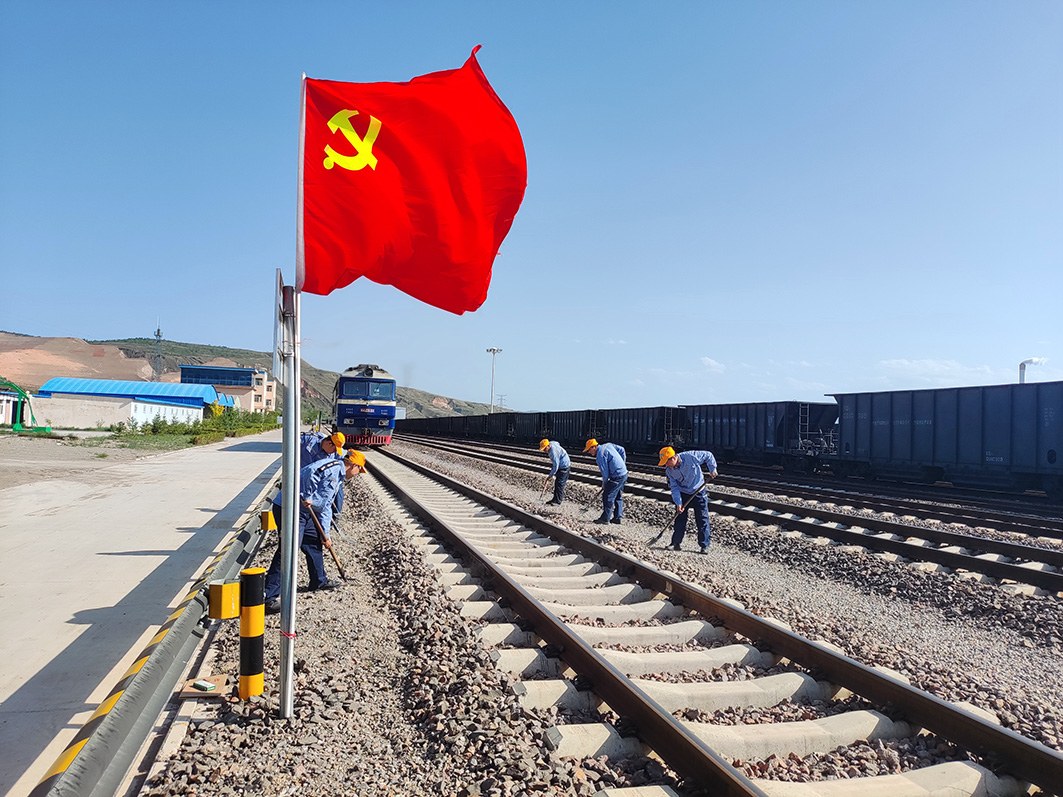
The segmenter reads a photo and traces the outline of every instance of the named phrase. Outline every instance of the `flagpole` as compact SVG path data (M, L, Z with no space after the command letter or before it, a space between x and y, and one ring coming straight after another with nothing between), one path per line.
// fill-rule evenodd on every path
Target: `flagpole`
M286 346L285 379L286 385L284 411L282 459L282 525L280 537L281 557L280 671L279 675L280 701L278 711L280 718L289 718L293 712L294 697L293 686L296 598L295 557L298 535L300 489L298 467L298 439L300 430L301 402L300 324L299 319L300 294L290 286L284 288L285 323L286 335L290 345Z
M296 607L295 553L298 536L299 504L298 442L301 422L301 288L304 274L303 267L303 156L305 141L305 118L306 76L303 72L301 80L298 159L296 275L295 287L284 288L286 305L291 307L289 332L291 341L290 356L286 364L286 385L283 436L282 479L282 517L288 533L282 534L282 596L279 687L281 696L277 712L281 718L291 718L294 708L294 654Z

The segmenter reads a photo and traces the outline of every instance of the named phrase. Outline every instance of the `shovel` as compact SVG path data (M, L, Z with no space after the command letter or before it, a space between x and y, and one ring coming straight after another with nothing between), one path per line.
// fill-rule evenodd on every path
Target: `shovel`
M544 504L545 495L551 479L551 477L547 476L542 489L538 503L539 506L543 506Z
M581 514L587 512L602 496L604 491L604 487L599 489L594 497L581 511Z
M327 547L337 568L339 575L346 582L347 577L333 546L327 546ZM307 506L308 509L319 534L323 542L326 538L324 531L315 511L312 506Z
M706 487L708 483L703 483L702 487L693 494L682 507L681 509L677 510L662 529L652 540L648 541L647 545L651 547L658 542L668 528L673 525L675 519L684 512L696 496L700 494Z

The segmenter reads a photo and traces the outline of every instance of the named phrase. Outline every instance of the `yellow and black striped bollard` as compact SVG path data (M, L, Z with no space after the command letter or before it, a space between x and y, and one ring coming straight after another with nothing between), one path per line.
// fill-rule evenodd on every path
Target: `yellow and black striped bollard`
M264 683L264 600L265 568L253 567L241 570L240 655L239 695L243 700L262 694Z

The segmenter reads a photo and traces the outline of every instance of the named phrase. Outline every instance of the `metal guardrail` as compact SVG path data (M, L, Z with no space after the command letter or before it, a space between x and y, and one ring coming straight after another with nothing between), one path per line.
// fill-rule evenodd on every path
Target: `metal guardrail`
M206 630L203 620L207 617L209 580L230 578L252 559L262 539L259 515L255 512L216 555L149 643L30 793L30 797L109 797L115 794L166 703Z

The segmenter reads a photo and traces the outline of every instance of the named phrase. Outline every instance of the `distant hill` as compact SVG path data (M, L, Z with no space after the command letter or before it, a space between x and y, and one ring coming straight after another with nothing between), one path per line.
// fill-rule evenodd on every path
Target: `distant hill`
M88 341L75 338L49 338L0 331L0 374L30 391L38 389L47 379L58 376L149 381L153 379L157 350L161 357L161 381L178 381L181 364L272 368L272 354L214 345L187 343L164 340L159 344L152 338L136 338ZM406 386L398 386L398 402L410 418L484 414L489 410L487 405L432 394ZM311 408L326 415L331 412L331 397L338 373L313 367L304 359L301 364L304 408Z

